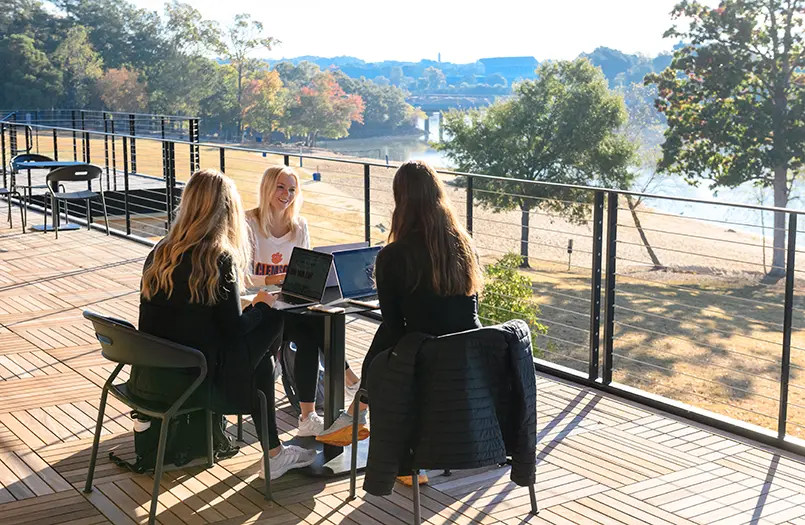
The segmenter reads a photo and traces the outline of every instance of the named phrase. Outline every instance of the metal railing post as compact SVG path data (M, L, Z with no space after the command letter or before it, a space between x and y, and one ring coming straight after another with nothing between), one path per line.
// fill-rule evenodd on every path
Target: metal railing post
M115 191L117 189L116 166L116 139L115 122L114 118L110 121L111 141L111 160L112 168L111 167L113 187ZM109 187L109 183L107 180L107 190Z
M32 143L32 139L30 133L31 133L30 128L26 125L24 129L25 142L26 152L30 152L32 149L33 144Z
M107 191L110 187L109 164L109 137L108 135L109 129L106 111L102 113L104 129L104 149L105 169L106 173Z
M77 128L76 114L75 110L71 110L72 128L73 150L74 157L75 162L78 160L77 153L77 136L76 132Z
M284 165L286 166L290 166L290 156L286 154L284 156Z
M589 331L590 335L589 348L588 378L592 381L598 380L599 369L600 330L601 326L601 277L603 245L604 192L596 191L594 195L593 224L592 265L590 295L590 326Z
M370 165L364 163L364 211L365 241L371 243L371 201L370 172Z
M129 203L129 171L127 141L127 137L123 136L123 160L124 182L124 204L125 224L126 234L131 235L131 221Z
M778 425L778 438L784 441L787 431L787 419L791 354L792 317L794 305L794 292L797 221L797 214L790 212L789 217L787 254L784 311L781 371Z
M473 232L473 214L474 200L473 179L472 175L467 177L466 198L466 228L471 236Z
M616 272L617 250L617 236L618 194L610 192L607 196L607 231L606 270L605 312L604 349L604 361L603 380L604 384L612 383L613 367L614 329Z
M9 188L8 179L7 167L6 162L6 142L5 135L6 126L4 123L0 123L0 153L2 165L3 183L3 188Z
M224 147L220 147L219 150L219 162L220 172L225 173L226 166L225 151L226 151Z
M54 128L52 131L53 139L54 160L57 161L59 160L58 136L58 130Z
M176 175L175 152L175 142L168 142L169 168L169 192L170 196L168 216L169 216L169 227L175 218L175 209L176 205L174 192L175 188Z
M88 149L89 145L88 142L89 136L86 131L85 114L85 110L80 110L80 114L81 130L83 131L82 136L83 143L82 145L83 155L83 161L89 163L89 158Z
M136 154L136 128L135 115L130 113L129 118L129 135L131 135L130 142L130 151L131 173L137 173Z

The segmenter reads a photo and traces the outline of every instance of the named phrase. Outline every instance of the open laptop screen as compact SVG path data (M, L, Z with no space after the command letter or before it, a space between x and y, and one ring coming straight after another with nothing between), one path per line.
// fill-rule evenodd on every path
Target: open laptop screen
M282 288L283 292L290 293L317 301L322 299L333 255L313 251L298 247L294 247Z
M335 252L334 261L343 298L355 298L367 296L376 293L376 286L374 276L374 268L377 255L381 248L380 246Z

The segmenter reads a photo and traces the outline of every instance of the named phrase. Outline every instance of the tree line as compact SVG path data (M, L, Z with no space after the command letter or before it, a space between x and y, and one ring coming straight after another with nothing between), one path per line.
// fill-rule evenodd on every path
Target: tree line
M413 130L418 114L405 100L405 93L398 87L363 79L353 79L336 70L323 70L312 63L279 63L272 66L251 56L281 44L266 33L263 24L246 14L237 15L226 28L206 19L191 5L174 0L165 5L163 14L139 8L124 0L55 0L51 4L37 0L0 0L0 108L78 108L188 115L202 117L202 131L240 139L245 132L261 135L282 130L286 136L298 136L312 146L319 135L340 139L349 133L383 135Z

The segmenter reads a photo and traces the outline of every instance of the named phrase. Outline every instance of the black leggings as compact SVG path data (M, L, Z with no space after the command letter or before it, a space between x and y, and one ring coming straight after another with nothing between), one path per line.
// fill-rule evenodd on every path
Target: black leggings
M316 394L319 375L319 346L322 339L323 322L322 317L284 311L284 324L283 341L292 342L296 345L294 372L297 392L300 402L311 403L316 401ZM345 370L349 368L349 364L345 362Z

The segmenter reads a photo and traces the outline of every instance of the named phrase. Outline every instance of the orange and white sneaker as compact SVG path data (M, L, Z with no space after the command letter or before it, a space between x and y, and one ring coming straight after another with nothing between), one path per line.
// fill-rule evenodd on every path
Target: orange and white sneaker
M353 417L347 411L342 411L338 418L334 421L332 425L317 436L317 441L330 445L337 446L347 446L351 444L352 440ZM359 441L367 439L370 435L369 431L366 427L366 410L359 412L358 437Z
M401 483L406 486L411 487L413 486L413 475L407 476L399 476L395 479ZM426 473L422 472L418 474L418 484L421 485L427 484L429 480Z

